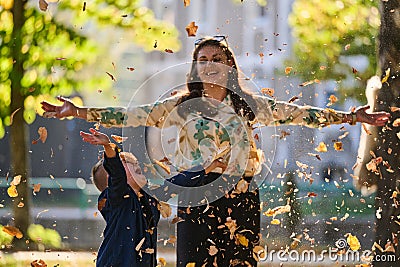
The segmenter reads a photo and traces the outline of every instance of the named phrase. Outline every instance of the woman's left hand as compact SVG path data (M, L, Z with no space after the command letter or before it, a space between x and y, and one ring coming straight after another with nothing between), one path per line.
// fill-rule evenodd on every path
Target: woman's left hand
M382 111L369 113L365 112L371 107L368 105L364 106L363 106L356 108L355 112L356 116L356 120L357 122L366 123L375 126L384 126L388 121L390 117L390 114L386 112Z

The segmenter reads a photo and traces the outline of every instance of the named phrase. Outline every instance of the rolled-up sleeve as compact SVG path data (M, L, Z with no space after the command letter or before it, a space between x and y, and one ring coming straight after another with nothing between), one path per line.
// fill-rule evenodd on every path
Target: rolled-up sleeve
M121 107L92 108L88 108L87 115L87 121L100 123L103 127L115 127L134 126L132 127L143 126L167 127L177 123L181 119L177 112L176 104L179 98L174 97L156 103L125 108Z
M255 102L257 106L256 109L256 118L257 122L266 125L301 125L314 128L324 127L333 124L340 124L345 122L345 116L347 113L327 108L325 109L309 106L301 106L290 103L280 101L264 96L254 96Z

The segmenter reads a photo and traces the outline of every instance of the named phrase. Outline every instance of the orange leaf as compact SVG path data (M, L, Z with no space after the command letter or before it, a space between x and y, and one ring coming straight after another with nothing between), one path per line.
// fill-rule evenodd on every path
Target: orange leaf
M99 201L98 202L98 210L100 211L105 207L107 199L105 198L104 198Z
M198 26L197 25L196 26L194 21L190 22L186 27L186 29L185 27L187 33L189 37L192 36L196 36L197 30L198 30Z
M11 197L17 197L18 195L18 191L17 193L16 187L15 185L11 185L7 190L8 195Z
M124 137L116 135L111 135L111 137L115 142L120 143L121 143L127 140L128 138L129 137Z
M314 149L318 152L327 152L327 147L325 143L324 142L320 142L317 148Z
M274 89L272 88L262 88L261 91L262 93L267 94L270 96L273 96L274 92Z
M184 2L184 7L186 7L190 5L190 0L186 0L182 1Z
M23 236L22 232L17 228L12 226L3 226L3 232L4 232L12 236L14 236L19 239L21 239Z
M44 261L40 259L41 260L35 260L31 262L31 267L47 267L47 265Z
M45 142L47 138L48 132L47 134L47 129L44 127L39 127L38 131L39 137L39 139L43 142L41 143L45 143Z
M172 53L174 52L170 49L165 49L164 51L168 53Z
M334 145L334 149L337 151L343 151L343 149L342 142L335 142Z
M39 7L41 11L47 11L48 5L48 3L44 0L39 0Z
M292 72L292 67L286 67L285 69L285 73L286 75L290 74L291 70Z

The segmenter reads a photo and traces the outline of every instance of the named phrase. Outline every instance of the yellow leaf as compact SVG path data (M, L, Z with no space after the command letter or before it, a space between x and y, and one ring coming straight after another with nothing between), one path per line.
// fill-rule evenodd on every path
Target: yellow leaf
M158 260L162 266L166 266L167 263L165 259L161 257L158 259Z
M320 142L317 148L314 149L318 152L327 152L327 147L325 143L324 142Z
M355 251L359 250L361 246L360 247L360 243L357 237L352 235L353 234L348 234L347 238L347 242L351 250Z
M191 262L192 263L188 263L187 262L186 267L195 267L195 263Z
M249 247L248 246L249 241L248 240L244 235L240 234L236 234L236 239L238 242L240 244L245 247Z
M8 195L11 197L17 197L18 195L18 191L17 193L16 187L15 185L11 185L7 190Z
M273 219L271 222L272 225L279 225L280 224L280 220L278 219Z
M388 79L390 75L390 68L389 68L385 71L385 75L382 79L381 83L383 83L387 82Z
M334 145L334 149L337 151L343 151L342 142L335 142Z

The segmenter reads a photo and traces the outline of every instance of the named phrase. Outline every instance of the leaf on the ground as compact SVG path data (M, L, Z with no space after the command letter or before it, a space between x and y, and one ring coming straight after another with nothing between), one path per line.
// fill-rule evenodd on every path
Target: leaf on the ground
M47 264L41 259L37 260L35 260L31 262L31 267L47 267Z
M41 11L47 11L48 5L48 3L44 0L39 0L39 7Z
M185 29L189 37L196 36L197 30L198 30L198 26L197 25L196 26L194 21L190 22L185 28Z
M19 239L21 239L23 236L22 232L16 227L12 226L10 226L6 225L8 226L3 226L2 230L6 233Z

